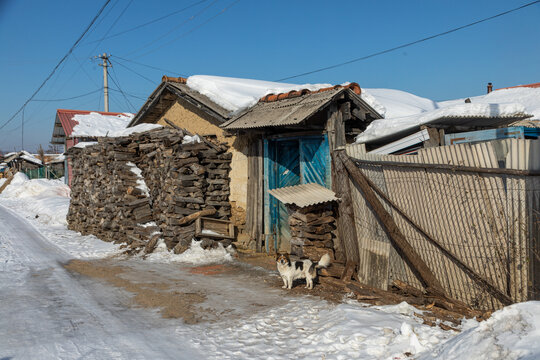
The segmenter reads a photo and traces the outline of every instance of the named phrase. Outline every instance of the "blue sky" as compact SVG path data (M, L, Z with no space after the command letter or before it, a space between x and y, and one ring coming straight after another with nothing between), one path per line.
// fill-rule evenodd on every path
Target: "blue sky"
M438 33L522 5L528 1L491 0L463 1L294 1L212 0L168 1L112 0L90 32L35 99L55 99L72 97L96 91L90 95L71 100L51 102L32 102L25 108L24 147L33 152L40 143L45 149L50 141L56 108L103 110L102 88L102 69L91 57L104 52L111 53L113 66L112 75L128 97L128 103L118 91L111 90L110 111L136 111L159 83L162 75L185 75L202 74L274 80L349 60ZM354 81L367 88L395 88L436 100L442 100L484 94L487 82L493 82L496 88L540 81L540 26L540 3L525 9L455 33L377 57L288 81L295 83L339 83ZM0 41L3 55L0 59L1 78L0 125L8 120L41 83L90 22L105 1L68 1L0 0ZM21 147L21 115L0 130L0 150L10 151ZM105 35L109 36L190 6L186 10L137 30L99 41ZM133 61L167 70L157 70L137 64ZM113 81L109 80L110 87L117 88Z

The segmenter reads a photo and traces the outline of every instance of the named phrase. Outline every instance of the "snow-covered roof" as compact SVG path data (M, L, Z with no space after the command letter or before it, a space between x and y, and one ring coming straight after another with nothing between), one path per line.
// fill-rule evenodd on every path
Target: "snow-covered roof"
M254 105L263 97L269 94L285 93L296 89L296 91L306 89L313 91L333 86L329 84L297 84L283 83L259 80L203 75L194 75L187 78L187 85L192 89L206 96L214 102L233 113L237 113Z
M125 113L114 115L106 115L95 112L92 112L88 114L77 114L72 117L74 121L79 123L73 127L72 137L99 137L108 136L108 134L116 131L125 129L135 114Z
M3 157L6 162L10 162L16 158L21 158L25 160L38 165L42 165L42 161L40 160L35 156L26 151L22 150L23 151L15 152L11 152L7 154Z
M462 119L475 119L476 126L496 126L508 123L509 119L517 120L532 117L532 119L540 119L540 88L513 88L494 91L488 94L469 98L470 103L466 103L465 98L439 102L417 96L403 91L388 89L362 89L373 96L385 109L385 119L373 121L362 134L357 136L356 143L362 143L384 140L393 136L405 135L414 131L424 124L466 125ZM478 119L483 119L480 124Z

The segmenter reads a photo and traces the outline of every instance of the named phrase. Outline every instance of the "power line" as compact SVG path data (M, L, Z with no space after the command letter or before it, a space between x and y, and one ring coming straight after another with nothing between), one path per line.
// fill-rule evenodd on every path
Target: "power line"
M149 99L129 93L124 91L123 93L128 96L145 101ZM113 91L120 92L120 90L112 88L108 88Z
M117 56L113 56L116 58L120 60L126 61L132 63L143 66L153 69L173 74L178 75L185 77L188 77L188 75L187 75L173 71L157 67L150 65L145 64L137 61L127 59Z
M381 51L333 65L328 66L314 70L283 78L276 80L274 80L279 82L303 76L328 70L346 65L371 58L380 55L384 54L420 43L458 31L481 23L497 18L522 9L536 4L540 2L540 0L537 0L509 10L459 27L414 41Z
M134 31L151 24L160 21L184 11L189 9L204 2L209 1L207 0L201 0L181 9L144 23L108 36L103 37L100 39L89 42L86 44L89 44L107 39L108 39L122 35L128 32Z
M123 97L126 102L126 105L131 106L131 109L136 110L135 107L129 100L122 89L120 85L118 80L116 78L116 74L112 66L111 68L111 79L115 84L118 88Z
M53 99L33 99L32 102L48 102L65 101L79 98L87 96L102 91L102 88L83 94L67 98Z
M147 55L160 49L178 40L191 33L212 21L213 20L224 13L229 9L232 7L241 0L236 0L224 8L218 13L197 26L187 31L175 38L159 46L140 55L138 56L141 57Z
M25 102L14 115L9 118L0 128L1 129L3 128L15 118L24 108L37 94L50 79L54 75L56 71L60 66L67 58L71 54L75 48L83 38L101 14L106 7L110 2L112 0L106 0L104 4L95 16L87 27L72 46L69 50L58 63L47 77L29 98Z
M180 28L201 15L216 3L220 0L213 0L212 2L203 8L198 12L171 29L163 34L154 39L150 42L126 54L128 56L132 54L136 53L154 44L158 41L167 36L179 28Z
M141 74L132 69L121 63L117 62L116 63L116 64L121 66L134 73L140 77L150 82L155 85L156 83L156 82Z

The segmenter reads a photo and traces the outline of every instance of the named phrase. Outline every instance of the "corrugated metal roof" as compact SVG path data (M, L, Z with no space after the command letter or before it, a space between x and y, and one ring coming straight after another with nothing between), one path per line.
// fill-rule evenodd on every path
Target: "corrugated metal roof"
M54 144L64 144L64 139L66 136L69 137L73 131L74 126L79 124L72 118L76 115L85 115L89 114L93 112L98 113L102 115L110 115L115 116L120 115L123 113L113 112L92 111L82 110L57 109L56 117L53 132L51 143Z
M374 118L382 118L377 112L360 98L354 91L346 87L338 87L340 88L325 89L325 91L315 92L293 97L288 97L269 102L261 101L251 108L221 125L221 127L227 130L233 130L294 125L299 124L310 117L330 103L333 99L343 93L347 93L351 100L370 112Z
M304 184L280 188L278 189L269 190L269 193L280 201L285 204L293 204L299 207L304 207L338 200L334 192L316 183L311 183L307 184Z

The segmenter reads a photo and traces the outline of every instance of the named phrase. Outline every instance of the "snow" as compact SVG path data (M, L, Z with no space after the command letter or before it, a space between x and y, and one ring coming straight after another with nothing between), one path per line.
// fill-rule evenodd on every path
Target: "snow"
M215 231L207 229L203 229L201 232L201 234L212 235L223 235Z
M135 133L140 133L163 127L161 125L155 124L140 124L133 127L127 128L128 125L135 115L130 113L125 113L117 115L104 115L96 112L92 112L89 114L77 114L72 118L79 123L73 128L72 137L115 137L128 136Z
M79 123L73 127L72 137L89 137L108 136L108 134L118 130L125 129L134 116L135 115L127 113L116 115L104 115L96 112L92 112L89 114L78 114L74 115L73 120Z
M90 146L92 146L98 144L98 142L94 141L90 141L88 142L80 142L74 145L73 147L78 148L84 148Z
M516 359L529 360L540 358L540 345L538 341L540 337L540 301L530 301L509 306L492 314L488 320L479 323L474 320L469 320L464 323L462 332L442 345L423 355L418 359L445 359L449 360L468 359Z
M137 177L137 181L136 179L137 184L137 188L141 190L142 191L144 195L149 196L149 189L146 184L143 176L142 175L142 170L136 166L137 165L131 162L127 162L126 165L130 167L130 171L136 175Z
M8 358L81 358L88 354L90 358L169 358L184 355L188 358L231 359L406 359L536 359L540 357L540 302L534 301L512 305L493 313L487 321L466 320L459 333L425 325L415 314L422 312L406 303L389 306L369 306L350 299L338 305L310 296L291 296L284 290L268 286L261 279L278 273L265 273L263 277L255 277L253 268L212 276L194 274L189 270L180 270L180 266L234 263L231 249L218 248L204 251L195 240L187 251L179 255L171 254L161 239L155 251L144 260L135 257L129 261L164 273L163 269L184 271L179 283L196 292L197 286L216 290L201 306L202 310L213 305L224 311L213 321L190 325L177 321L158 318L153 311L127 309L119 305L120 290L95 284L88 288L88 281L66 273L59 263L73 257L84 259L105 257L120 253L118 246L90 236L84 236L66 229L65 218L69 204L69 188L57 180L30 180L19 172L0 197L0 262L0 300L4 306L0 310L0 347ZM18 217L23 216L30 225L22 230L25 222ZM243 307L260 308L256 311L248 311ZM237 315L227 317L228 310Z
M143 124L139 124L135 126L123 129L120 129L112 131L106 136L111 137L117 137L128 136L136 133L140 133L156 129L162 128L163 126L158 124L154 124L144 123Z
M182 144L191 144L200 143L201 141L200 137L197 135L192 136L186 135L185 135L183 139Z
M70 188L61 180L37 179L31 180L23 173L17 172L12 181L0 195L0 204L16 212L22 216L43 233L49 241L60 248L65 252L76 258L100 258L119 253L119 245L104 242L92 235L84 236L67 229L66 216L69 210L70 194Z
M254 105L265 95L283 93L295 90L307 89L313 91L333 86L329 84L295 84L274 82L258 80L202 75L194 75L187 78L187 85L192 89L206 96L217 104L233 113L237 113Z
M500 104L474 103L464 103L451 105L446 107L424 112L418 114L395 118L375 120L369 124L365 131L356 137L356 143L363 143L383 138L399 132L409 130L412 132L421 126L435 122L440 118L449 117L518 117L526 114L526 110L524 106L518 103Z
M224 248L220 243L217 248L205 250L200 246L200 242L193 240L189 248L184 252L180 254L175 254L167 249L166 245L162 239L160 239L153 252L145 257L145 260L156 262L184 263L202 265L227 262L233 261L234 249L231 247Z
M466 104L464 99L459 99L437 102L402 91L389 89L365 89L385 110L385 119L375 120L367 127L365 132L357 136L356 142L361 143L373 141L393 134L400 131L417 129L421 125L430 123L441 117L450 117L454 116L465 117L519 117L525 115L533 115L532 119L540 120L540 88L515 88L494 91L488 94L469 98L471 102Z

